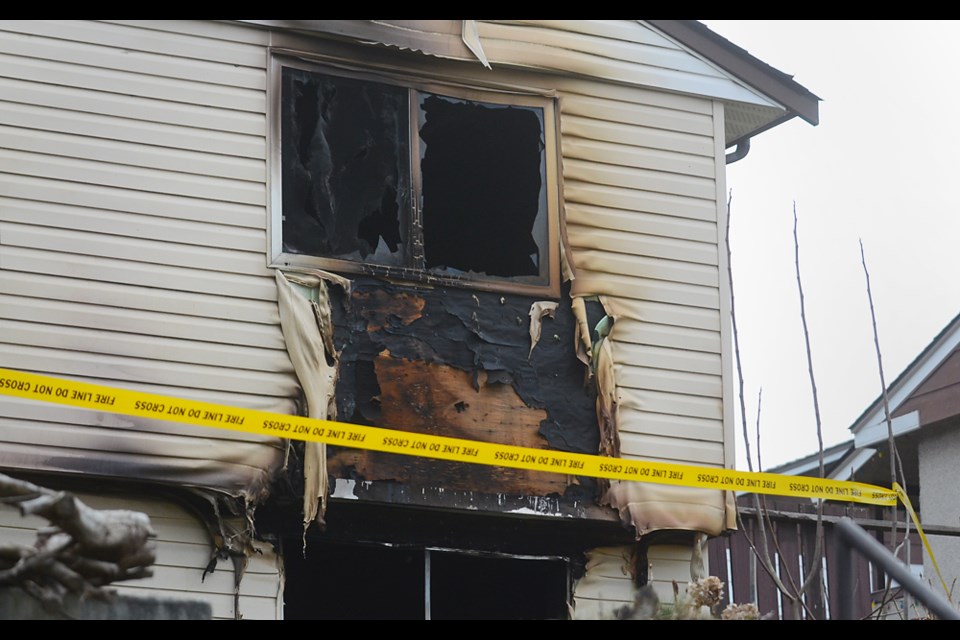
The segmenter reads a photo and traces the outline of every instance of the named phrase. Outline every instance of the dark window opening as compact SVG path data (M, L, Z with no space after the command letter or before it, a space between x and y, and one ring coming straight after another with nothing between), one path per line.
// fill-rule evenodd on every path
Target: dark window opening
M492 289L500 288L557 295L559 277L555 195L550 195L557 169L549 159L555 152L552 132L547 129L553 104L545 98L472 90L469 99L455 95L463 89L450 89L449 95L402 85L403 79L367 79L358 74L297 62L297 67L279 63L280 148L274 157L279 163L281 193L273 198L274 214L271 263L275 266L296 265ZM480 93L491 98L473 99Z
M423 187L423 230L426 266L430 269L448 269L500 276L537 276L540 272L540 249L534 235L539 213L546 208L545 186L542 175L542 123L533 109L498 106L452 99L434 95L424 95L421 106L424 122L418 134L424 143L421 164ZM540 238L540 247L545 245L545 238Z
M406 90L382 84L321 75L286 67L283 72L282 135L283 248L285 252L362 261L383 265L402 265L404 261L402 232L406 225L403 203L409 191L409 152L407 148L408 108Z
M290 620L398 620L417 619L480 620L565 619L567 615L567 563L564 559L482 555L468 552L321 541L311 541L304 559L298 550L285 556L284 618Z

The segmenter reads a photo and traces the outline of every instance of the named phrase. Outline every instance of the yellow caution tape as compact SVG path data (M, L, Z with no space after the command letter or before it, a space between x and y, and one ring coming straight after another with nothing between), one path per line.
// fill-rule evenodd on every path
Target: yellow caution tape
M4 369L0 369L0 394L114 413L307 441L460 462L620 480L844 501L887 506L896 505L896 491L863 483L666 463L649 462L492 443L287 415L135 391Z
M951 594L942 575L934 555L933 551L923 530L918 517L914 510L907 494L899 484L894 481L893 489L898 497L904 505L911 518L916 526L921 539L948 599L951 600Z

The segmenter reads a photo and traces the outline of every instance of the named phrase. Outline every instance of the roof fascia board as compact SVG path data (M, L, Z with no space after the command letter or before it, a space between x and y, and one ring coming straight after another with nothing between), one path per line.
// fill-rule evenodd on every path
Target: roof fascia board
M819 121L819 98L789 76L756 58L743 49L708 29L705 25L693 20L646 20L645 22L735 77L756 91L782 105L791 113L800 117L812 125L817 125Z
M829 479L845 481L855 477L855 474L876 454L877 450L873 448L865 447L866 448L855 449L845 458L836 467L828 476Z
M857 448L866 447L886 441L889 436L886 420L884 419L862 427L855 435L854 442ZM919 411L912 412L891 419L893 435L897 437L916 430L920 428Z

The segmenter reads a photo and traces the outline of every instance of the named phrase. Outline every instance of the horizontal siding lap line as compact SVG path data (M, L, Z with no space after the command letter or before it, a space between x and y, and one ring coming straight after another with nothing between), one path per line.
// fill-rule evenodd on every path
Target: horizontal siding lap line
M125 416L113 413L92 411L62 405L48 404L38 404L34 401L22 400L18 401L8 400L0 403L0 413L4 418L17 420L19 424L32 424L39 430L53 431L62 430L63 426L93 434L97 432L140 433L153 434L144 437L150 438L159 433L173 437L194 439L198 437L224 442L237 443L240 449L255 451L250 447L268 446L284 450L286 445L278 438L225 429L215 431L184 423ZM13 442L29 442L24 434L14 431L7 439ZM275 412L287 414L275 400ZM291 400L288 408L294 408ZM235 404L220 402L231 406ZM22 430L14 425L15 429Z
M258 463L263 461L263 446L282 451L282 447L265 441L219 439L217 430L194 427L194 435L171 434L163 431L129 430L66 425L60 427L39 421L8 420L0 417L0 441L9 452L14 446L36 447L49 456L66 452L99 452L105 455L134 456L153 465L162 465L164 459L177 459L196 468L214 468L220 464L232 467L234 475L239 470L246 469L244 474L261 470ZM28 436L22 434L24 424L28 424L31 432ZM224 450L226 446L230 448L229 454Z
M186 267L192 269L249 276L272 277L274 272L266 266L262 247L257 250L237 250L118 235L9 222L0 222L0 232L5 246L86 256L92 256L174 267Z
M177 567L155 566L154 575L150 578L124 582L130 586L140 583L158 591L188 589L191 582L195 580L193 591L209 594L216 594L234 596L234 575L232 565L228 560L221 563L230 567L222 567L208 574L201 580L204 572L204 567ZM271 598L275 596L280 579L278 574L246 574L240 584L240 593L247 597Z
M16 175L0 171L0 193L9 198L28 202L79 207L159 218L261 230L265 231L266 217L262 206L201 200L179 195L143 192L76 182L68 182L33 176Z
M69 372L66 367L57 369L45 369L39 361L36 366L17 367L25 371L35 371L42 374L106 386L236 407L243 407L273 413L296 415L296 395L270 394L262 390L258 393L223 390L194 389L181 386L159 384L151 381L143 382L104 376L90 376ZM43 413L51 419L59 420L58 416L72 416L63 420L79 425L87 423L107 425L129 425L131 418L110 413L100 414L83 409L51 404ZM33 401L11 397L4 400L4 411L6 415L30 419L31 415L35 416L36 405ZM221 439L233 439L244 440L255 436L228 430L221 434ZM144 424L160 423L148 418L141 418ZM113 376L122 372L114 371ZM194 426L186 425L192 430Z
M0 77L89 90L110 94L159 99L170 102L227 109L251 113L265 113L266 96L264 90L235 88L195 81L147 76L132 72L85 66L66 62L19 57L0 52Z
M268 349L257 347L221 344L191 339L174 338L146 335L134 332L111 331L72 326L65 324L0 319L0 332L5 333L0 339L2 343L60 349L168 362L222 367L226 370L242 370L259 371L265 374L293 371L286 349Z
M566 201L565 206L565 218L568 231L575 226L601 230L613 237L621 237L621 234L637 234L672 241L685 241L710 245L716 254L717 226L714 222L681 218L638 210L628 210L611 208L572 201Z
M630 322L642 322L651 326L666 325L673 327L708 331L716 333L720 331L721 321L719 311L688 306L654 302L629 300L615 295L609 295L604 297L603 301L610 311L619 321ZM618 335L617 340L621 339Z
M716 266L700 264L692 261L683 262L655 256L643 255L639 256L591 249L573 250L573 258L578 268L594 272L600 272L631 277L641 277L654 281L709 287L717 287L719 275Z
M177 290L146 289L136 285L87 280L25 272L13 271L5 268L0 283L0 293L18 296L33 300L56 299L68 304L77 303L89 304L106 308L108 313L114 313L121 309L149 312L171 313L188 318L202 318L247 323L261 328L267 324L270 331L276 331L279 324L279 312L275 301L232 298L215 293L211 294L195 293Z
M212 608L212 620L234 620L234 596L225 594L211 594L201 591L189 591L165 590L161 593L163 598L200 599L209 602ZM245 596L241 596L240 612L243 619L278 619L277 608L282 609L282 605L278 607L276 597L270 598ZM122 582L114 587L122 595L127 595L145 597L157 597L161 594L154 593L152 587L136 587Z
M704 121L713 119L713 101L708 98L686 94L665 92L653 87L633 86L593 79L560 75L555 75L541 83L554 89L559 97L563 108L567 98L580 102L584 100L597 104L608 102L617 108L618 117L623 117L626 121L648 126L647 118L652 112L646 108L658 109L664 115L671 113L683 118ZM631 108L640 108L641 114L631 114ZM713 135L705 130L703 135ZM583 115L591 115L589 109Z
M261 181L232 180L165 170L138 167L63 156L55 156L0 148L0 172L11 174L52 179L60 182L92 184L123 190L185 196L190 198L259 206L266 206L266 189Z
M152 456L141 452L119 453L103 448L103 443L94 443L94 448L89 450L47 446L41 449L33 445L21 445L8 442L0 455L7 466L14 466L21 472L111 477L128 474L134 469L135 477L145 483L211 485L238 495L249 487L264 487L269 481L269 467L279 468L283 457L282 452L260 446L254 453L261 455L258 461L251 455L248 459L258 464L253 466L236 464L230 461L185 459L172 456Z
M561 136L564 140L575 137L580 139L619 144L640 149L648 149L681 154L688 154L699 157L713 157L713 142L712 137L665 130L631 123L617 123L595 118L566 113L560 118Z
M712 111L697 112L678 110L675 104L646 104L629 101L565 92L560 98L561 123L569 116L578 116L589 120L641 127L652 130L710 139L714 137L714 123ZM702 104L710 104L708 100Z
M618 317L611 338L615 350L622 343L628 345L645 345L664 348L675 348L697 353L701 352L719 355L721 351L720 335L718 331L688 327L679 327L672 325L635 321Z
M115 46L101 40L93 42L49 36L43 33L44 29L32 29L25 34L9 29L4 20L0 25L0 32L6 34L0 40L0 53L25 58L63 62L98 69L133 73L139 75L194 82L209 85L265 91L266 83L264 69L198 59L192 59Z
M270 33L260 28L239 24L234 21L211 21L187 20L106 20L101 22L112 25L125 25L163 34L172 34L183 36L197 37L205 41L222 41L232 44L236 43L256 45L263 47L269 46L271 39Z
M89 207L0 197L0 222L27 224L36 227L47 227L63 230L177 243L182 245L207 247L237 251L254 252L265 255L266 234L259 229L172 218L157 217L144 214L97 209Z
M626 366L618 364L615 368L617 373L616 382L618 389L632 389L640 391L652 390L668 393L675 393L691 396L722 399L722 382L720 376L708 374L703 374L681 371L672 371L642 367Z
M264 160L266 156L265 137L260 133L239 133L227 130L205 129L183 124L159 122L122 116L68 109L63 106L56 107L9 101L10 95L0 91L6 100L0 101L0 123L33 131L41 130L162 148L179 149L235 158Z
M267 376L255 371L239 369L227 369L217 366L167 362L160 360L149 360L110 354L90 353L80 350L53 349L42 346L28 346L0 342L0 352L7 367L24 370L35 370L48 375L111 380L120 372L131 382L163 386L170 390L169 395L180 397L187 390L244 393L295 399L300 390L293 372L276 371L274 375ZM191 394L182 397L197 397Z
M155 146L141 142L126 142L115 138L95 137L72 133L53 132L38 128L25 129L0 124L0 136L4 141L5 148L19 152L97 162L119 166L146 169L263 184L266 182L266 162L261 159L247 159L203 151L178 149L167 146Z
M213 41L208 38L169 32L159 36L155 31L134 26L93 21L69 20L5 20L0 26L4 30L85 43L97 43L126 50L190 59L263 69L266 65L264 47L257 44L229 43L223 40Z
M639 168L631 168L597 162L587 162L574 158L563 157L563 170L564 180L568 176L572 179L594 184L661 193L669 195L692 196L704 199L715 199L716 195L715 181L712 177L706 178Z
M214 132L254 136L262 138L266 137L266 121L263 112L244 112L221 108L172 102L157 98L132 96L99 92L82 87L70 87L41 84L27 80L0 77L0 94L5 102L32 107L48 108L67 114L74 113L97 117L108 117L119 122L145 123L178 127L203 133Z
M35 323L43 323L101 330L107 332L123 332L143 334L151 336L227 344L242 347L255 347L285 351L285 345L279 327L211 317L190 316L162 311L147 311L122 307L106 307L92 303L35 297L16 296L0 293L0 318Z
M642 412L665 413L670 413L680 417L686 417L717 420L722 420L722 408L718 399L652 390L632 390L626 389L623 394L632 396L632 400L628 407L623 403L619 406L620 416L618 423L623 427L635 418L638 422L638 429L642 430ZM638 406L640 409L631 409Z
M644 414L643 420L633 420L631 433L641 429L643 434L673 439L683 439L695 441L718 442L723 443L723 426L718 423L708 428L699 428L695 426L675 425L668 425L648 422L649 416Z
M714 309L719 308L719 292L716 288L682 283L660 281L633 276L626 276L614 273L591 271L578 266L576 280L574 281L575 295L615 295L636 300L646 300Z
M644 441L636 450L621 447L621 457L626 458L636 457L646 460L661 460L668 463L685 464L693 466L722 466L722 447L718 442L711 446L697 447L688 442L662 445Z
M682 371L719 376L722 372L722 363L720 354L697 352L682 349L618 342L616 344L616 355L618 364L625 366L642 366L650 369L672 371Z
M624 211L640 211L652 214L674 217L680 220L693 220L716 223L716 206L715 199L695 198L680 194L661 193L649 190L596 183L565 176L563 188L564 202L604 207Z
M146 263L95 256L87 256L79 254L65 254L19 247L5 246L3 250L3 270L52 275L92 281L135 285L154 288L276 302L276 285L272 274L262 276L200 270L188 267Z
M685 274L697 282L709 286L718 286L717 247L709 243L672 238L628 231L620 232L583 226L578 224L567 224L567 232L576 265L580 265L583 258L599 263L605 258L628 265L634 260L637 268L651 270L637 275L652 274L659 268L672 268ZM600 270L599 267L584 266L589 270Z
M626 169L640 169L653 170L661 173L713 179L716 173L716 168L714 158L626 144L622 142L599 141L572 136L564 136L561 145L563 158L614 165Z

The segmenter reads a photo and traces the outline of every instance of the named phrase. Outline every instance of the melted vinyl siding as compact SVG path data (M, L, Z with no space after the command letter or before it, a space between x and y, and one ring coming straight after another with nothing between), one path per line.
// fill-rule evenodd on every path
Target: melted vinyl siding
M233 569L231 561L220 561L214 573L201 580L203 571L211 557L211 547L206 529L194 516L176 504L149 498L132 499L84 494L78 494L79 498L91 507L99 509L126 509L146 512L157 535L157 560L153 567L154 577L113 584L120 593L132 596L203 600L211 603L213 618L233 619L235 606ZM255 543L261 553L252 556L240 586L239 610L244 619L277 619L282 617L283 578L279 559L269 546ZM48 524L46 520L35 516L22 518L15 508L0 506L0 539L13 544L32 545L36 539L36 529Z
M492 65L504 63L577 74L613 81L769 106L769 101L729 79L723 72L683 49L673 41L638 21L532 21L477 21L477 28L484 51Z
M261 31L216 23L153 23L147 25L74 21L6 21L0 24L0 287L0 366L210 401L293 413L298 387L280 332L273 273L265 268L266 187L265 54ZM283 459L280 440L40 404L0 400L0 466L128 477L220 488L236 495L257 496Z
M723 364L721 360L721 274L718 241L715 121L712 103L679 97L673 108L662 93L652 105L646 92L636 92L631 103L629 94L589 95L579 92L561 94L564 184L568 236L578 274L573 287L578 295L602 295L609 311L618 318L611 334L619 401L618 422L623 456L722 467L725 463Z

